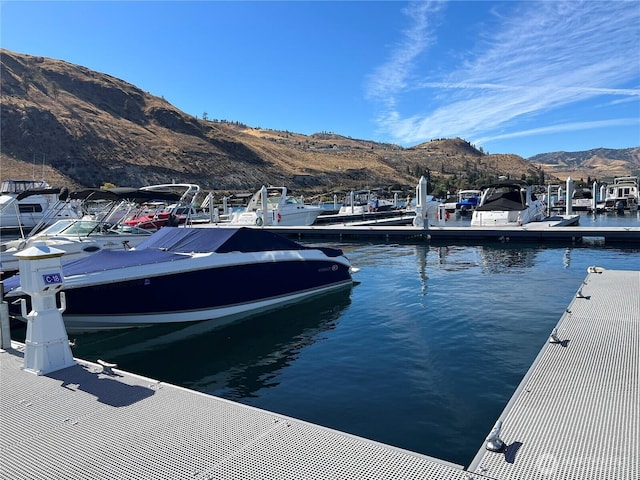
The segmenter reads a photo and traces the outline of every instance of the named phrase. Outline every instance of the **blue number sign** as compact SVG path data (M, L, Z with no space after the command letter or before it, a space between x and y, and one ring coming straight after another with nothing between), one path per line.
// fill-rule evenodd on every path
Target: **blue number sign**
M42 276L44 281L45 285L49 285L58 284L62 283L62 276L61 274L56 272L56 273L43 274Z

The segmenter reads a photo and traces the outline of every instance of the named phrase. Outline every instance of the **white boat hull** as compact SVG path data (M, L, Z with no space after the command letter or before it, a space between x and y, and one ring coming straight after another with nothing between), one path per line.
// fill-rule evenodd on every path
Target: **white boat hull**
M473 226L493 227L498 226L504 227L511 226L520 226L535 221L541 221L544 217L543 212L533 216L531 216L529 210L517 211L476 211L473 212L471 224Z

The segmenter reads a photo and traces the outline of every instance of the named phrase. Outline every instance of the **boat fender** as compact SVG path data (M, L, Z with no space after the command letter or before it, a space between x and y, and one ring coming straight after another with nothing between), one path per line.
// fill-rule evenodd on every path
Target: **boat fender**
M600 274L604 272L606 270L604 267L600 267L593 265L594 266L589 266L587 270L589 274L590 273L596 273Z
M263 221L261 217L257 217L255 221L255 223L257 226L261 226L263 225Z
M277 216L277 220L279 224L281 221L281 215L278 211Z
M449 221L450 217L450 213L446 210L445 211L445 221ZM440 219L440 213L439 208L436 215L438 222Z

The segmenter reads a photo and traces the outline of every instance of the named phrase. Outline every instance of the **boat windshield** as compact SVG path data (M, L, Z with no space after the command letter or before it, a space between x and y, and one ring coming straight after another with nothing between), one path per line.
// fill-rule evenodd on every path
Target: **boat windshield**
M47 236L58 235L66 229L72 224L75 223L74 220L59 220L39 233L38 236Z
M275 196L268 196L267 198L267 202L270 207L279 205L281 198L281 196L277 196L273 195Z
M481 192L476 190L471 190L473 191L461 191L460 194L460 199L462 200L476 198L481 194Z
M38 236L55 236L60 235L87 236L91 235L143 234L149 235L151 233L143 229L133 226L103 222L92 220L60 220L38 234Z

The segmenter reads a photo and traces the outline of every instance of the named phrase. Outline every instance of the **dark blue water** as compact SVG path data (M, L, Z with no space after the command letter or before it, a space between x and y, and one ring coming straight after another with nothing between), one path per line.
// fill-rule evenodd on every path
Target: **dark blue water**
M342 248L360 271L353 289L246 320L223 329L213 330L206 322L185 326L167 326L113 333L77 336L73 355L90 360L101 359L119 363L119 368L461 464L468 465L581 284L591 264L611 269L640 270L640 246L568 245L551 246L532 243L465 245L325 243ZM581 225L640 225L638 217L582 216Z

